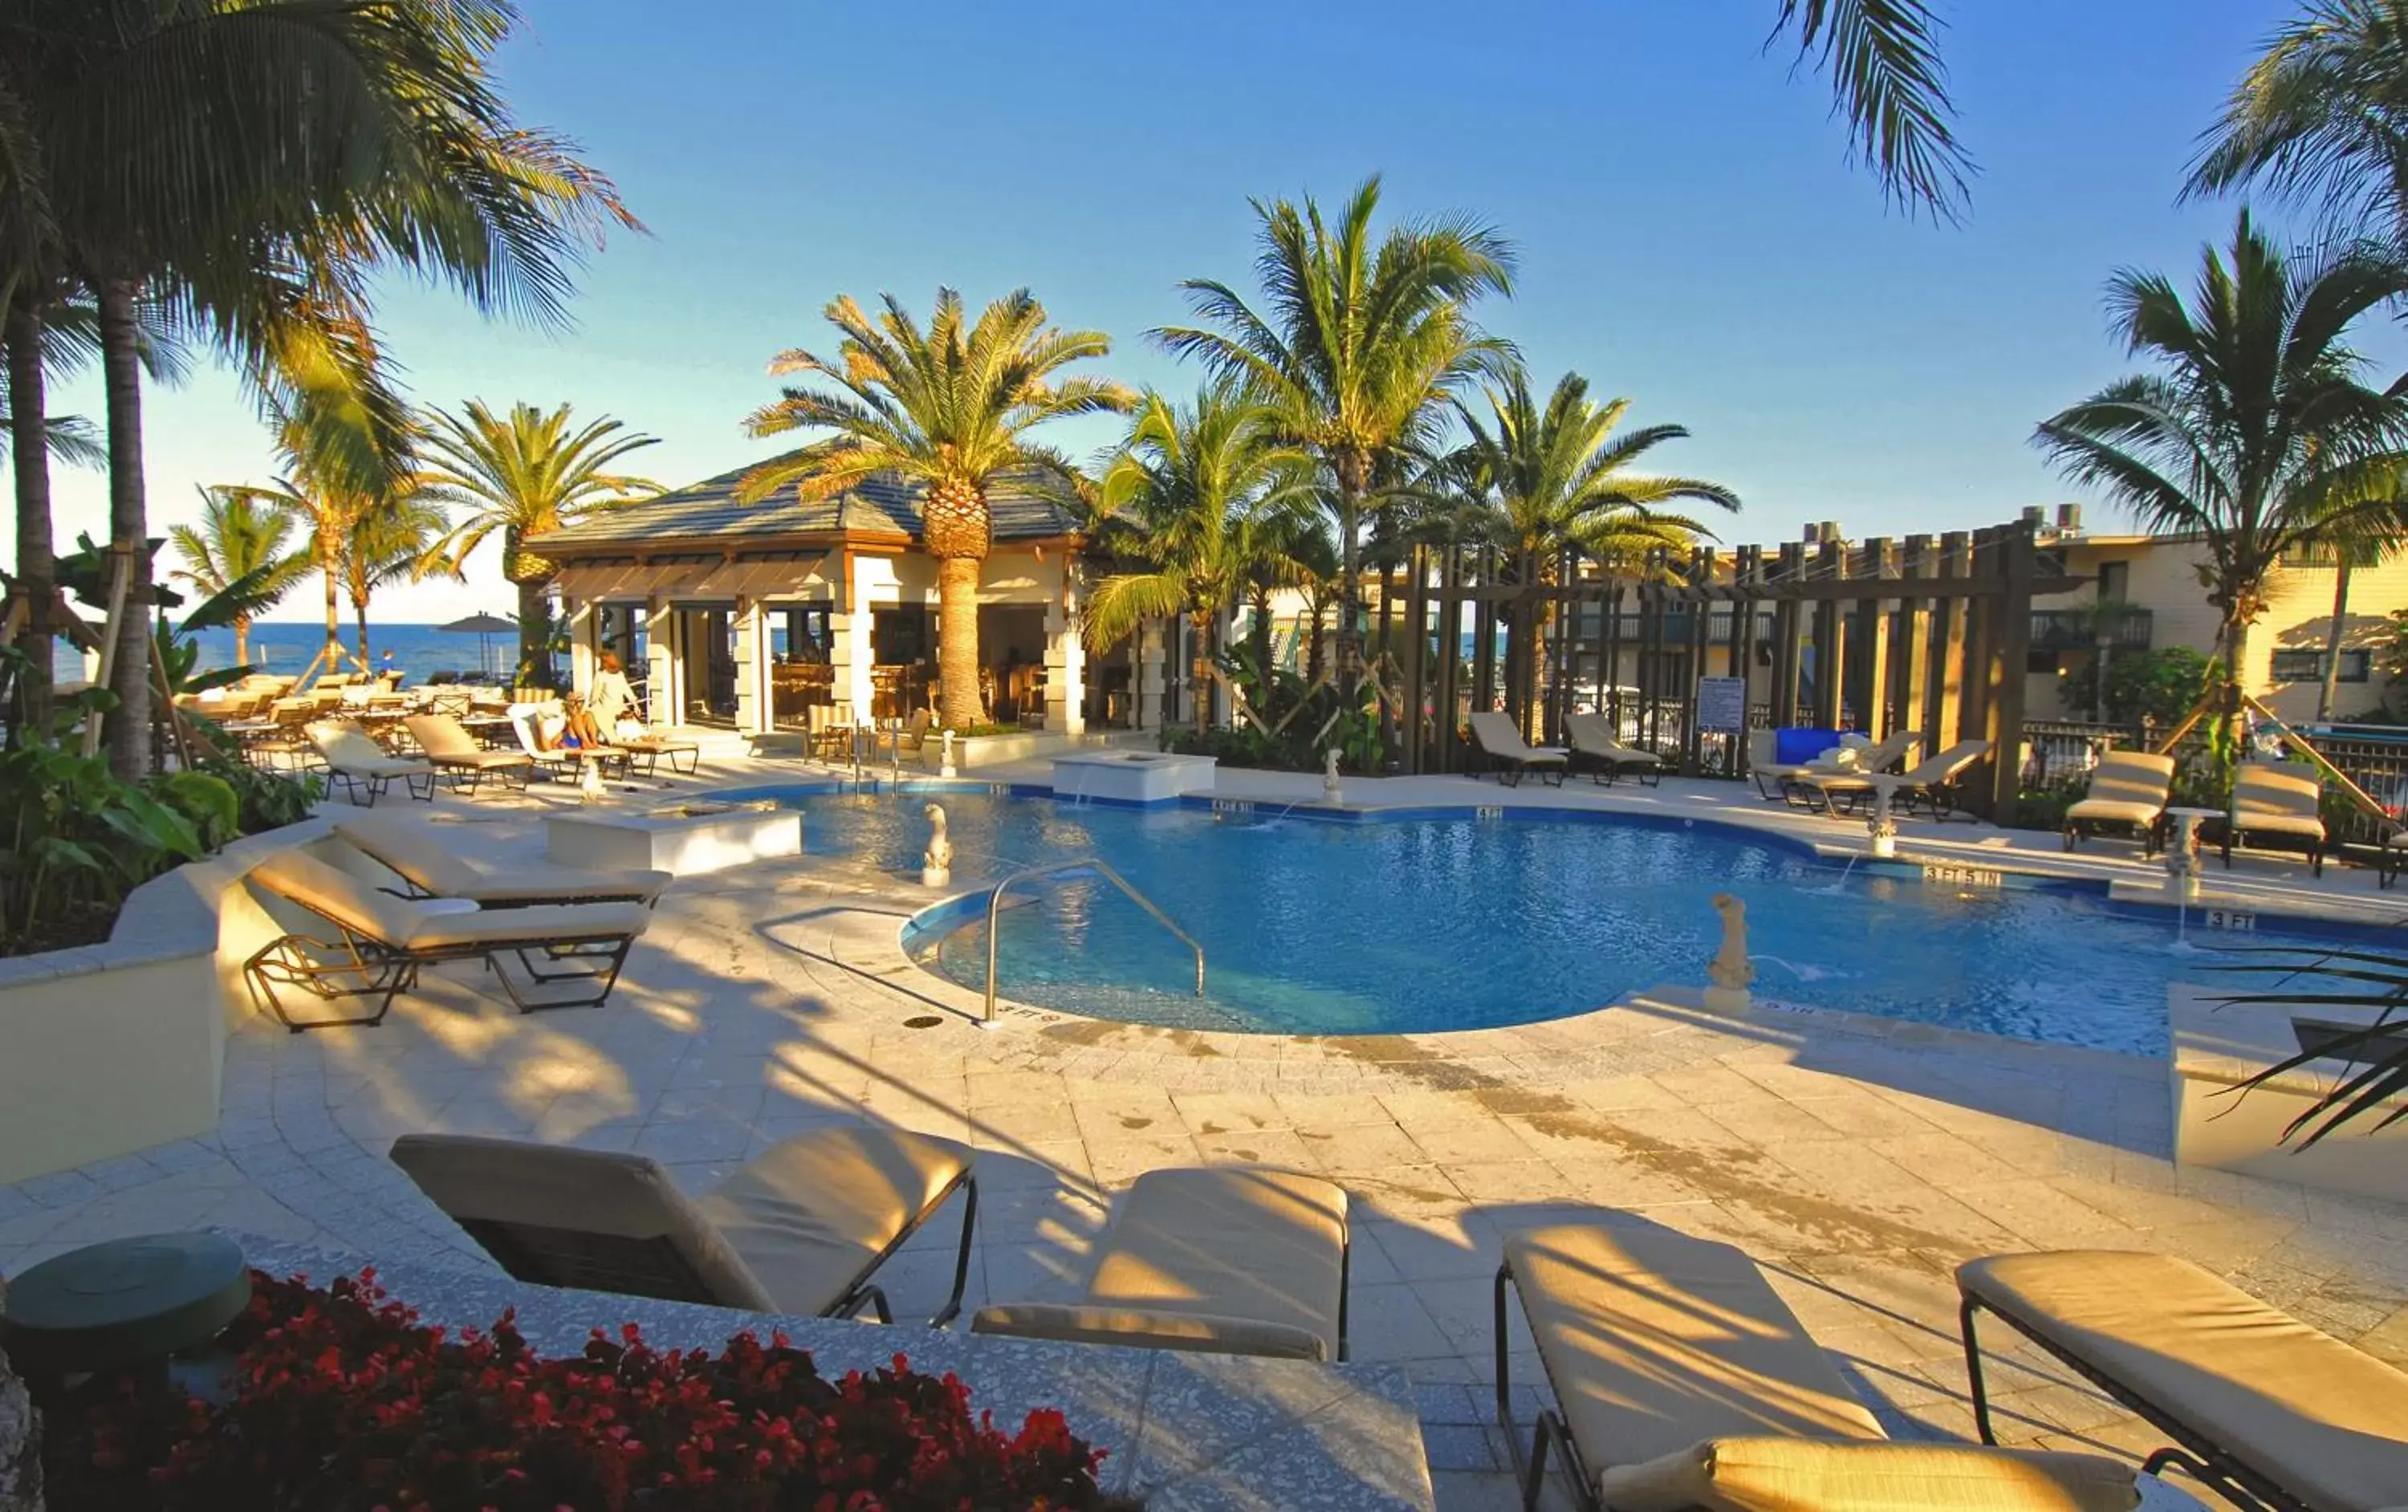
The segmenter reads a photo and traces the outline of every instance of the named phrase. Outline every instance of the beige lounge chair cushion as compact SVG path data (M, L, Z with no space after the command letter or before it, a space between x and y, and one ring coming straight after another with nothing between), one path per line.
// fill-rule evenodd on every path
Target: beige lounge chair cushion
M1048 1340L1327 1362L1329 1348L1319 1332L1273 1322L1212 1315L1079 1305L1011 1304L982 1307L972 1319L973 1332Z
M2290 834L2322 841L2327 832L2321 818L2321 783L2315 768L2300 763L2244 763L2236 772L2232 799L2234 827L2239 831Z
M1961 1291L2137 1397L2323 1512L2370 1508L2398 1502L2408 1482L2408 1375L2259 1301L2186 1260L2140 1251L2078 1250L1998 1256L1968 1262L1956 1271Z
M2082 820L2144 826L2156 823L2169 802L2175 765L2173 758L2146 752L2120 750L2104 753L2094 770L2086 797L2068 807L2067 820Z
M357 934L397 949L421 950L487 945L500 948L570 940L641 935L652 920L650 910L634 903L588 903L499 910L462 909L396 898L300 849L277 851L251 871L254 884L322 915Z
M1642 765L1662 765L1662 759L1656 754L1622 745L1608 733L1603 715L1570 715L1565 720L1565 730L1575 752L1598 758L1615 764Z
M337 771L361 776L400 777L431 774L434 768L424 762L391 757L369 737L352 725L333 721L312 721L306 732L331 767Z
M1260 1166L1154 1170L1138 1177L1120 1204L1084 1301L1104 1306L1250 1319L1311 1333L1322 1340L1324 1360L1339 1359L1349 1205L1344 1189L1316 1175Z
M484 872L449 852L426 828L412 821L366 816L337 823L336 834L420 889L441 897L466 899L482 904L542 902L567 903L630 899L650 904L675 879L669 872L652 869L609 872L561 867Z
M1882 1440L1879 1424L1745 1254L1731 1247L1661 1231L1567 1224L1515 1233L1505 1240L1504 1252L1568 1427L1591 1469L1637 1464L1680 1451L1706 1438L1767 1434Z
M1507 715L1493 710L1470 714L1468 723L1475 741L1489 757L1529 765L1561 764L1568 762L1569 752L1563 749L1531 747L1523 740Z
M957 1142L896 1129L843 1127L810 1132L777 1143L695 1202L695 1208L744 1264L777 1310L816 1315L839 1301L853 1283L971 1166L974 1152Z
M1845 1441L1757 1436L1709 1440L1645 1463L1609 1469L1598 1476L1601 1499L1612 1512L2128 1512L2140 1500L2133 1471L2114 1461L2089 1455L2021 1451L1958 1444Z
M534 759L523 751L494 750L480 747L453 716L419 714L408 716L401 721L430 760L437 764L482 771L530 766Z

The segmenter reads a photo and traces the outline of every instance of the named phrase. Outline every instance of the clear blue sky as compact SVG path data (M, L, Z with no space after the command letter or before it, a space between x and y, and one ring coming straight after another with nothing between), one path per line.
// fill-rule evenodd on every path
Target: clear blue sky
M770 449L740 435L740 417L775 392L763 365L781 347L826 344L825 300L893 289L924 312L940 281L977 302L1025 283L1065 322L1111 333L1113 376L1184 389L1195 379L1144 342L1145 330L1181 316L1180 278L1248 278L1253 195L1340 194L1377 169L1397 212L1476 212L1519 243L1520 292L1480 312L1547 383L1568 367L1634 401L1633 420L1684 422L1695 436L1657 453L1665 464L1732 484L1748 506L1724 539L1780 541L1809 519L1840 519L1852 535L1972 527L2069 494L2028 443L2034 421L2127 368L2100 321L2101 284L2120 264L2191 272L2200 241L2229 233L2232 205L2174 203L2196 137L2261 37L2292 8L2281 0L1953 0L1945 47L1966 136L1982 167L1966 223L1938 227L1885 210L1875 184L1851 164L1823 81L1762 49L1775 0L1506 0L1469 9L1403 0L1203 6L719 3L669 8L626 0L526 0L531 26L505 60L521 115L578 137L652 229L596 258L564 337L481 322L444 293L395 288L381 309L387 339L422 400L566 401L661 437L634 460L665 483L689 482ZM228 380L211 374L149 398L153 519L191 519L195 484L266 477L265 437ZM380 594L381 618L409 621L507 604L490 559L468 586L429 585ZM61 476L61 539L106 518L98 478ZM2363 338L2387 365L2408 361L2408 347L2386 326ZM1098 425L1059 436L1081 453L1109 438ZM276 617L308 619L308 594ZM68 400L96 412L88 382Z

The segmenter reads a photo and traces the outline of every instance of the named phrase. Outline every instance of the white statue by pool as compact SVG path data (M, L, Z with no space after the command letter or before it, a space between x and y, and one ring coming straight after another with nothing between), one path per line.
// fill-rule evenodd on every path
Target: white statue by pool
M1707 970L1709 987L1705 997L1708 1006L1725 1011L1748 1007L1754 968L1749 957L1745 902L1735 895L1720 892L1710 899L1721 920L1721 943Z
M947 816L941 805L931 802L923 809L932 827L931 838L923 859L923 884L934 888L948 883L953 850L948 833Z

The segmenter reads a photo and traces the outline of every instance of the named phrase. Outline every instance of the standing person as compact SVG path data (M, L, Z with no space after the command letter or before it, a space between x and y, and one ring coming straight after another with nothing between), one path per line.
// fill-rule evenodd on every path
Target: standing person
M636 706L634 690L616 653L605 650L599 654L597 671L587 698L595 725L606 737L615 734L620 720Z

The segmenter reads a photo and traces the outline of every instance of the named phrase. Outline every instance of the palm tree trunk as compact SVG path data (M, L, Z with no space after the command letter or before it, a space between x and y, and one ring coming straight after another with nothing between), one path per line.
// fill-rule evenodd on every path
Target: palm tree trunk
M122 780L136 781L148 775L150 767L151 680L149 660L151 604L142 443L141 380L136 284L126 278L102 278L95 286L107 420L112 544L129 550L124 611L118 625L111 690L119 704L108 720L108 756L111 771Z
M19 300L9 306L6 326L7 362L11 403L10 437L15 478L17 574L27 618L16 643L26 658L20 680L17 740L47 741L50 726L53 646L50 609L55 592L54 548L47 441L43 327L39 314Z
M341 545L331 520L319 530L318 555L323 581L323 610L324 629L323 673L337 672L341 663L338 590Z
M553 686L549 653L550 612L544 579L536 578L517 582L520 649L517 680L521 685L546 688Z
M1325 659L1322 626L1325 605L1320 592L1317 588L1309 598L1307 618L1303 630L1306 639L1305 680L1308 687L1317 685L1322 675Z
M978 596L981 559L969 556L947 556L938 561L939 596L939 722L942 727L964 733L982 721L983 707L979 684L978 646ZM855 656L866 654L867 648L858 648Z
M235 640L235 662L237 666L249 666L248 647L248 637L251 620L248 615L235 615L230 621Z
M2349 553L2345 548L2339 554L2334 600L2317 708L2318 722L2328 722L2333 719L2344 641L2346 631L2352 564Z
M1210 606L1191 609L1193 704L1194 726L1200 733L1212 723L1213 692L1211 644L1214 616Z
M1268 584L1256 583L1252 592L1253 622L1249 633L1264 707L1262 712L1268 714L1272 692L1273 659L1269 604L1270 590Z
M356 623L359 663L364 673L372 668L367 610L369 598L362 593L352 598Z

